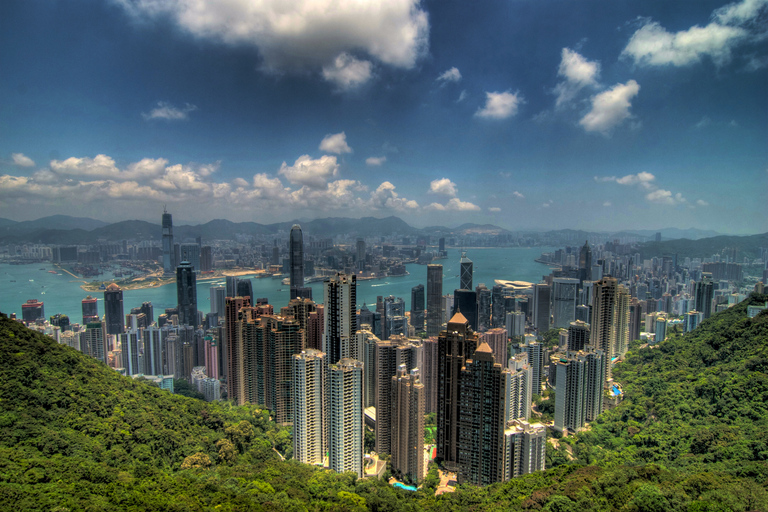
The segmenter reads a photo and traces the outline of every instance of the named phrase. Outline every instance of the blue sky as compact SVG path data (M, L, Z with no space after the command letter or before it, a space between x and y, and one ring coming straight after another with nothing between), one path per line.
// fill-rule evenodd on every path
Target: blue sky
M204 222L216 218L267 223L295 219L397 215L415 226L491 223L512 229L577 229L604 230L691 227L743 234L768 231L768 0L746 0L735 3L700 1L612 1L294 0L6 0L0 4L0 217L25 220L52 214L87 216L113 221L135 218L158 222L165 203L177 222Z

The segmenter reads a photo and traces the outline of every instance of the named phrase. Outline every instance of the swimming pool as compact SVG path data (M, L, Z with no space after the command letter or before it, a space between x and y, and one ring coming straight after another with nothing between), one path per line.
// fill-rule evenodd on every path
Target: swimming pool
M392 485L395 487L401 488L405 490L411 491L415 491L418 489L414 486L410 486L403 484L399 482L397 482Z

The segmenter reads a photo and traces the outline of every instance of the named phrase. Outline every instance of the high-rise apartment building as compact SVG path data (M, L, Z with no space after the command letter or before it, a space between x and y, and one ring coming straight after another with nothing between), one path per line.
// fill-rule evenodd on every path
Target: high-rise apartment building
M500 328L494 328L485 332L478 334L479 342L485 342L490 346L493 352L495 360L503 363L507 361L508 357L508 346L507 342L508 338L506 329Z
M357 353L355 334L357 330L356 319L356 276L341 273L337 274L324 283L324 317L325 323L323 337L323 351L326 355L328 364L334 364L343 358L359 359L361 355Z
M542 343L534 341L530 338L526 337L526 342L521 348L522 352L527 353L528 357L528 364L530 365L532 373L532 395L542 395L542 385L544 382L544 369L547 350Z
M294 391L293 410L293 458L305 464L323 465L326 448L325 383L325 354L315 349L308 349L292 356L293 366L293 387Z
M200 256L200 246L196 243L183 243L179 244L180 256L180 262L188 262L196 273L201 271Z
M179 321L179 325L185 325L198 326L198 321L196 277L193 265L186 261L182 261L176 270L177 297Z
M84 299L82 301L82 321L83 325L89 323L98 322L99 320L97 301L97 299L89 295Z
M211 313L217 314L220 319L223 319L225 315L225 310L226 288L223 286L214 286L210 288L210 305Z
M113 282L105 289L104 296L104 302L106 329L106 333L112 335L118 335L122 333L125 327L124 320L123 295L122 289Z
M173 233L172 215L164 209L162 216L162 239L163 269L165 274L169 275L173 273L176 267Z
M614 353L609 356L622 358L628 351L630 339L630 305L631 297L629 292L624 286L620 285L617 287L616 304L616 345L614 349Z
M426 331L428 336L436 336L439 334L442 321L442 292L443 270L442 265L434 264L429 264L427 267L427 304L426 317L427 327Z
M705 320L712 315L712 303L714 295L714 287L711 273L706 272L702 272L702 276L701 281L695 283L693 294L695 298L695 304L694 309L702 313Z
M363 473L363 420L362 395L363 362L348 358L343 358L337 362L329 365L328 387L327 394L327 418L329 465L330 469L339 473L351 471L361 478Z
M526 420L530 419L532 401L533 383L532 379L533 373L529 364L527 354L521 353L509 359L507 367L508 371L506 379L506 405L507 409L506 418L507 423L517 420Z
M505 327L506 317L506 305L504 293L504 287L500 285L494 285L491 291L492 303L491 310L492 314L491 319L491 328L500 328Z
M577 352L585 349L590 343L590 325L582 321L578 320L577 321L571 322L568 328L567 343L567 352Z
M106 364L107 362L107 350L106 341L104 335L104 328L102 322L93 322L85 325L85 330L81 336L81 348L82 352Z
M243 404L247 402L245 395L245 384L244 380L242 330L238 324L243 318L241 310L250 306L250 299L242 297L227 297L225 303L226 360L225 366L228 398L238 404Z
M505 480L517 477L537 471L545 469L546 440L546 428L543 424L537 423L532 424L525 421L515 421L505 430L504 457Z
M584 246L580 249L579 258L579 277L582 282L592 280L592 255L591 248L586 240Z
M562 358L556 366L555 418L554 425L557 430L575 432L583 429L587 421L592 421L602 412L603 404L603 387L605 379L604 373L605 369L603 350L571 352L567 358Z
M559 277L553 279L552 294L553 328L567 328L569 324L575 320L579 280L577 279Z
M424 386L425 398L425 414L433 413L437 413L437 403L439 375L439 362L438 339L437 335L422 340L422 361L420 367L420 380Z
M364 364L363 401L363 408L376 407L377 383L376 360L376 350L377 344L381 341L370 329L369 324L363 324L356 333L357 345L361 349L362 355L361 360Z
M120 334L119 336L121 355L122 359L121 363L126 376L135 375L141 373L143 369L140 363L140 353L139 349L140 343L140 339L139 330L131 329L126 332Z
M593 349L602 351L605 356L603 360L605 367L604 375L607 382L611 378L611 356L616 350L616 325L617 321L616 306L616 299L618 291L618 284L615 278L606 276L595 283L593 294L592 320L590 324L590 344Z
M425 309L425 291L423 283L411 288L411 314L410 323L414 328L417 333L424 331Z
M391 463L394 470L399 472L413 482L418 482L424 478L424 386L419 381L417 369L413 369L409 372L406 364L399 364L397 374L391 378L391 411L390 415L391 441ZM377 409L377 425L379 420Z

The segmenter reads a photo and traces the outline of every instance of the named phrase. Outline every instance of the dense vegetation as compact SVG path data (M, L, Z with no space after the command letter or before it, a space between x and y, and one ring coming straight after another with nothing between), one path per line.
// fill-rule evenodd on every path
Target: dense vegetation
M589 432L559 440L559 448L548 448L547 462L555 468L484 488L466 487L434 498L437 479L434 468L419 492L401 491L377 480L357 480L350 474L340 475L280 458L291 453L289 432L274 425L266 411L254 406L237 407L173 395L148 384L120 376L105 366L5 318L0 323L0 510L355 510L435 510L668 511L690 512L768 510L768 449L766 404L768 400L768 313L747 320L744 303L713 317L692 334L668 340L657 348L635 348L614 373L628 395L622 404L601 416ZM765 296L750 298L764 303Z

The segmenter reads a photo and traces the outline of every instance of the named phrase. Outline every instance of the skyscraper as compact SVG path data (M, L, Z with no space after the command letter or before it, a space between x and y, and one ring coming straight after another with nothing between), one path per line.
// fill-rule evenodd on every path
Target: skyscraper
M293 436L294 458L302 463L322 465L326 450L325 427L325 354L317 350L307 349L293 356L293 387L294 391L293 410Z
M419 284L411 289L411 317L410 322L417 333L424 331L424 315L425 293L424 284Z
M250 278L244 278L242 279L237 279L236 290L236 296L247 297L250 299L250 304L255 304L255 298L253 295L253 290L252 283Z
M507 367L509 371L506 379L507 423L517 420L528 420L531 414L532 396L532 370L528 362L527 354L521 353L509 359Z
M543 334L550 329L551 303L551 287L546 284L535 284L533 298L533 315L532 313L533 324L539 335Z
M298 224L294 224L290 230L289 245L289 266L290 298L312 298L311 293L311 288L304 288L304 255L303 236L301 228Z
M82 301L82 321L83 325L89 323L98 322L99 320L97 301L97 299L89 295L84 299Z
M200 246L196 243L183 243L179 245L181 262L188 262L196 273L201 271L200 258Z
M459 431L458 455L459 459L458 483L471 483L475 485L486 485L504 480L504 433L506 425L505 402L506 393L505 380L508 371L500 364L495 362L491 348L484 341L477 348L460 372Z
M577 321L571 322L568 328L568 333L567 352L576 352L584 350L590 343L590 325L582 321L578 320Z
M473 262L466 256L466 252L462 252L460 262L460 289L469 290L473 290Z
M592 280L592 255L591 248L586 240L584 246L581 248L579 256L579 263L580 279L582 282Z
M241 308L250 307L249 299L241 297L227 297L225 304L226 359L225 366L228 398L238 404L246 403L244 384L242 335L240 327L236 324L241 320Z
M437 413L437 402L439 375L439 360L438 339L436 335L422 340L422 360L420 368L420 380L425 388L425 414L433 413Z
M360 271L365 271L365 257L366 259L365 252L366 254L365 247L365 242L363 238L358 238L356 244L356 258L355 258L357 270Z
M475 288L477 304L477 332L483 332L491 328L491 292L483 282Z
M339 361L329 365L327 408L329 465L330 469L339 473L350 471L356 474L360 478L363 473L363 423L362 392L363 362L348 358L343 358Z
M338 273L324 283L324 304L325 308L324 315L325 324L323 336L323 351L326 355L328 364L334 364L343 358L359 359L361 357L355 349L356 345L355 334L357 330L356 315L356 276Z
M593 294L592 320L590 324L590 344L593 349L601 350L605 356L603 360L605 367L604 375L606 380L611 379L611 355L615 352L616 342L616 298L618 291L617 279L607 276L595 283Z
M177 282L177 296L178 306L179 324L195 326L198 324L198 316L196 286L196 276L193 265L186 261L182 261L178 267L176 272Z
M568 358L561 358L556 367L555 417L554 426L559 431L569 430L573 432L583 429L587 421L592 421L602 412L603 402L603 384L605 380L604 372L605 368L603 350L591 351L570 352Z
M125 327L124 320L123 295L122 289L113 282L105 289L104 296L105 319L106 325L106 333L112 335L118 335L122 333Z
M478 339L476 334L469 329L468 321L461 313L457 313L448 322L446 330L442 332L438 338L438 366L437 431L437 456L448 469L457 470L459 462L458 449L459 423L459 404L460 400L459 377L466 360L471 358L477 346Z
M609 354L609 357L623 357L628 351L630 339L630 301L631 297L629 292L623 285L619 285L617 289L616 302L616 344L613 354Z
M165 274L172 274L176 267L174 255L173 225L172 220L172 216L164 207L164 211L162 215L162 239L163 261L163 269Z
M575 316L577 301L577 295L579 283L579 279L565 278L554 278L552 291L553 315L553 328L567 328L569 324L575 320Z
M107 348L104 336L104 329L101 322L94 322L86 324L85 332L82 334L81 343L81 348L82 352L106 364L107 362Z
M436 264L429 264L427 267L427 306L426 317L427 327L426 331L428 336L436 336L439 334L442 320L442 292L443 270L442 265Z
M465 317L469 324L469 328L474 331L477 330L478 320L477 293L473 290L467 289L459 289L454 291L454 301L452 313L454 315L459 312Z
M398 366L397 374L391 378L391 412L390 416L391 440L391 460L392 468L409 478L413 482L419 482L424 476L424 386L419 381L417 368L407 372L405 363ZM379 416L377 411L377 425Z
M218 314L219 318L223 319L225 314L225 310L226 288L223 286L214 286L210 288L210 305L211 313Z
M695 283L694 288L695 305L694 309L702 313L705 320L710 317L712 313L712 302L714 294L714 288L712 278L712 274L708 272L702 272L702 276L701 281Z
M500 328L505 327L506 319L506 309L503 285L494 285L491 292L492 298L492 305L491 328Z

